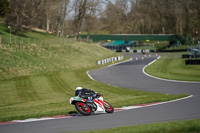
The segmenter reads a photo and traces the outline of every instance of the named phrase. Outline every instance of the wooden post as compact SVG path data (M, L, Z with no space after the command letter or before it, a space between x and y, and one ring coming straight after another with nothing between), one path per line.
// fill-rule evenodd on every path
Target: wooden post
M15 41L15 44L14 44L16 48L16 37L14 37Z
M21 40L19 45L19 49L22 49L23 41Z
M0 39L0 49L2 47L1 44L1 36Z
M21 41L20 39L19 46L19 50L21 47Z
M12 46L11 41L9 43L10 45L10 49Z
M24 48L23 47L23 38L22 38L20 46L20 49Z

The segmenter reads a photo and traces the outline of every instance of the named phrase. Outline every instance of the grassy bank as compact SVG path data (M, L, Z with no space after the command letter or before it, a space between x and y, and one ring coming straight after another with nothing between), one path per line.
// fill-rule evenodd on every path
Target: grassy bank
M109 57L118 56L117 54L99 46L93 43L78 42L64 38L62 42L42 43L29 42L29 45L25 41L23 46L19 48L18 45L14 45L10 46L6 44L2 44L0 51L0 61L1 59L0 68L0 121L7 121L15 119L23 119L27 118L57 115L67 115L75 110L74 106L70 105L69 102L70 97L74 95L75 88L78 86L82 86L86 88L90 88L100 93L104 94L105 99L115 107L155 102L166 101L182 97L185 95L170 95L129 90L129 89L114 87L99 82L93 81L87 76L86 71L93 69L100 68L95 61ZM48 38L53 35L45 35L39 32L33 33L26 32L22 34L27 37L27 39L31 38L35 39L41 36ZM1 36L3 32L3 37L9 36L8 31L1 31ZM59 40L59 38L53 37L54 38ZM31 34L36 34L34 35L29 36Z
M6 121L14 119L23 119L33 117L38 117L56 115L67 115L71 112L75 111L74 106L70 105L69 102L70 97L74 96L75 87L82 86L87 88L91 88L96 91L105 95L103 97L115 107L125 106L146 103L165 101L178 98L183 96L152 93L140 91L135 91L123 88L114 87L98 82L93 81L87 77L86 73L86 69L80 69L82 70L77 70L61 72L56 72L43 75L38 75L26 76L14 78L7 80L0 81L0 102L0 121Z
M119 56L116 54L106 49L102 48L97 45L93 43L75 42L72 40L67 39L64 41L66 42L61 44L57 43L52 44L48 45L42 45L31 44L20 49L17 47L5 47L1 48L0 55L1 64L0 65L0 79L8 79L17 76L21 76L33 74L38 74L58 71L67 70L74 70L78 69L91 67L96 66L96 62L98 59L102 59L115 56Z
M118 133L199 133L200 131L200 120L190 120L188 121L184 121L178 122L180 121L174 122L168 122L158 123L150 124L135 126L129 126L113 128L109 129L99 130L84 132L81 133L103 133L107 132Z
M175 80L192 81L200 81L200 69L199 65L185 65L185 59L182 59L181 57L182 53L171 53L169 54L165 54L161 55L161 58L151 65L146 68L145 71L146 72L151 75L162 78L167 79Z
M50 39L53 40L51 39L56 39L58 38L53 35L49 34L46 32L42 32L34 31L30 32L26 30L25 30L21 32L17 35L14 34L14 28L11 27L11 33L10 35L10 30L6 24L2 23L0 23L0 36L2 40L1 44L7 44L7 46L10 42L10 38L11 40L12 45L19 45L20 40L24 45L27 45L28 43L41 44Z

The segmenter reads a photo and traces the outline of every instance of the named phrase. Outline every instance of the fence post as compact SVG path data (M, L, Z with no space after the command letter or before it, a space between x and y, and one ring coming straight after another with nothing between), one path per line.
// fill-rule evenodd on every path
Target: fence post
M20 41L19 48L20 49L22 49L22 41Z
M14 37L15 42L14 40L15 43L14 44L16 48L16 37Z
M0 39L0 49L2 47L1 44L1 36Z

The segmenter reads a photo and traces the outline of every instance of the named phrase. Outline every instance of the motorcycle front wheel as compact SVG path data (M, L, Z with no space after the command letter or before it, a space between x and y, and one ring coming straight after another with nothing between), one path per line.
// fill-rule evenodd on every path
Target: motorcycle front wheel
M77 102L75 105L76 110L81 114L87 116L91 115L91 111L92 112L90 107L85 104L87 103Z
M105 101L104 100L105 112L108 113L113 113L114 111L114 107L113 109L112 105Z

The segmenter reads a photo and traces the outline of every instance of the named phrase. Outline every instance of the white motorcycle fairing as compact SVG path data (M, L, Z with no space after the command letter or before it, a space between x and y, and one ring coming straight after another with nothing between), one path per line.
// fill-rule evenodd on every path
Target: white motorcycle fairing
M71 97L69 101L71 105L72 104L75 105L76 110L83 115L87 116L90 115L92 114L90 113L112 113L114 112L114 108L107 102L103 100L103 95L98 95L94 100L93 102L89 102L88 99L85 99L78 96L72 97Z

